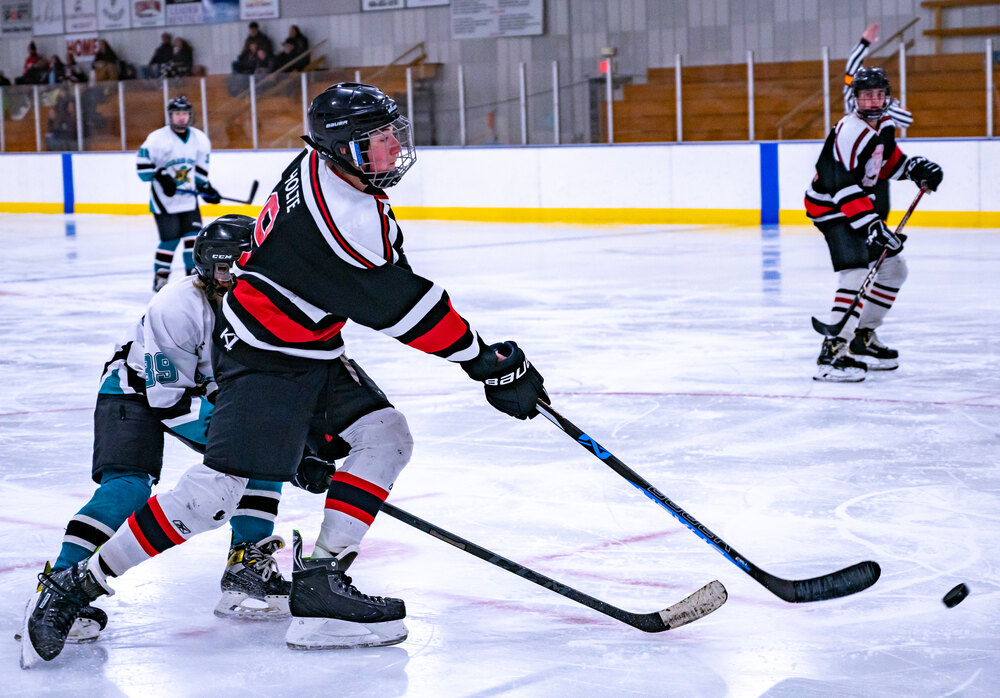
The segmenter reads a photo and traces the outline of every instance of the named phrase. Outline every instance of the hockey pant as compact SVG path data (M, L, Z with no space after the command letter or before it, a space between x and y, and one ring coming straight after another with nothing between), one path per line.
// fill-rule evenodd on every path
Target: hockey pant
M91 562L90 567L98 576L118 576L138 564L188 540L194 535L223 526L236 511L247 487L248 479L216 472L199 463L186 471L172 490L153 496L121 526L101 548Z
M856 329L875 329L879 327L893 304L901 287L908 275L908 269L905 259L900 255L887 257L880 268L872 284L853 311L840 336L847 339L852 337ZM858 290L869 272L867 268L846 269L839 272L838 287L831 310L831 324L838 323L853 301Z
M320 557L337 554L346 548L360 543L388 495L393 484L412 454L413 441L404 416L393 408L384 408L361 417L339 434L350 446L349 454L335 474L328 490L323 520L314 555Z

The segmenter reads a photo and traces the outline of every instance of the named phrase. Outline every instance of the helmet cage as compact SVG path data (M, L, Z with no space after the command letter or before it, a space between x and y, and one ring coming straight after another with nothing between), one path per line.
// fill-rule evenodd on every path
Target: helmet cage
M348 148L355 168L375 187L386 188L396 184L415 162L416 158L413 142L412 126L405 116L399 115L387 125L374 128L359 135L348 142ZM381 134L398 142L399 150L390 168L379 170L372 153L372 137Z
M891 102L891 85L882 68L874 68L861 68L855 75L851 83L851 91L855 104L855 110L861 118L873 120L881 118L889 109ZM885 90L885 97L881 105L875 108L863 109L860 104L859 97L861 92L867 90L880 90Z

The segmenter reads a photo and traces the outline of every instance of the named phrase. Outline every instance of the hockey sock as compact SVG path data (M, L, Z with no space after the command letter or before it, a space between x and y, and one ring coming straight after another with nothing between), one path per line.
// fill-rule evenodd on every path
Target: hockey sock
M55 571L67 568L85 559L106 542L134 511L142 507L150 496L152 479L144 473L105 473L98 488L87 503L78 511L68 523L59 555L53 567Z
M388 495L393 483L412 454L412 440L404 416L393 408L386 408L362 417L340 434L352 448L341 468L335 473L327 494L323 521L313 556L326 556L340 552L346 547L360 543Z
M273 535L275 520L281 495L282 483L250 479L235 512L230 521L232 532L231 547L247 543L256 543L263 539Z
M119 528L97 553L98 561L107 575L119 576L129 569L200 533L224 525L234 512L246 486L247 479L216 472L199 463L189 469L179 480L174 489L151 497L144 506L128 518L125 525Z
M183 259L186 271L190 274L194 269L194 263L193 250L195 241L198 233L198 229L195 230L183 236Z
M902 285L908 275L908 269L905 261L901 255L886 259L879 271L869 291L864 296L864 309L860 316L859 327L875 329L881 325L885 316L891 308Z
M835 325L840 322L844 314L852 303L868 272L865 268L841 270L838 276L838 286L831 309L831 324ZM860 315L866 305L863 297L851 313L851 315L839 336L846 338L852 337L857 326Z
M155 255L154 262L154 274L160 274L169 275L170 270L173 260L175 251L179 242L178 238L173 240L162 241L158 244Z

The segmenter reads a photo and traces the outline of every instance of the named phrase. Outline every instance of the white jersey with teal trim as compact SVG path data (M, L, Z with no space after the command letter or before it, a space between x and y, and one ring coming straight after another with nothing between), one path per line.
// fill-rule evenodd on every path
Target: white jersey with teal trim
M199 284L198 276L188 276L169 284L154 296L142 317L116 347L114 355L105 367L99 392L103 394L126 395L144 395L152 410L167 428L186 440L200 444L205 444L212 405L205 396L215 392L216 386L212 378L211 352L215 313Z
M154 214L191 212L198 207L198 198L195 192L198 182L208 182L208 170L211 145L205 133L197 128L189 127L186 138L182 138L167 125L150 133L138 151L136 163L138 176L144 181L151 183L150 200L150 209ZM161 184L154 179L154 174L160 169L173 178L177 186L177 192L171 197L165 196Z

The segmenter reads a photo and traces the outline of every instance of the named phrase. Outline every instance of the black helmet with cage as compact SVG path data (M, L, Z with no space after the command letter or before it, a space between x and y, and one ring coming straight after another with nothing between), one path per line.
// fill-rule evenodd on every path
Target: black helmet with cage
M246 215L229 214L220 217L200 230L196 238L193 249L195 269L203 283L210 289L225 290L232 281L230 268L242 254L250 250L252 237L256 223L255 219Z
M416 158L413 145L412 130L408 119L400 113L396 102L376 87L360 83L342 82L329 87L312 101L308 110L308 135L302 139L336 167L359 177L365 182L380 188L385 188L396 184L414 163ZM371 148L373 136L380 133L391 136L399 144L399 150L390 166L380 166L373 162Z
M891 85L883 69L879 67L862 67L854 75L851 84L851 90L855 103L855 110L863 119L876 119L885 114L890 105ZM862 109L857 99L862 90L885 90L885 98L880 108Z
M167 107L168 124L176 133L185 133L194 121L194 114L192 105L186 96L182 95L170 100ZM188 114L188 118L184 124L180 125L175 124L173 116L174 113L184 113Z

